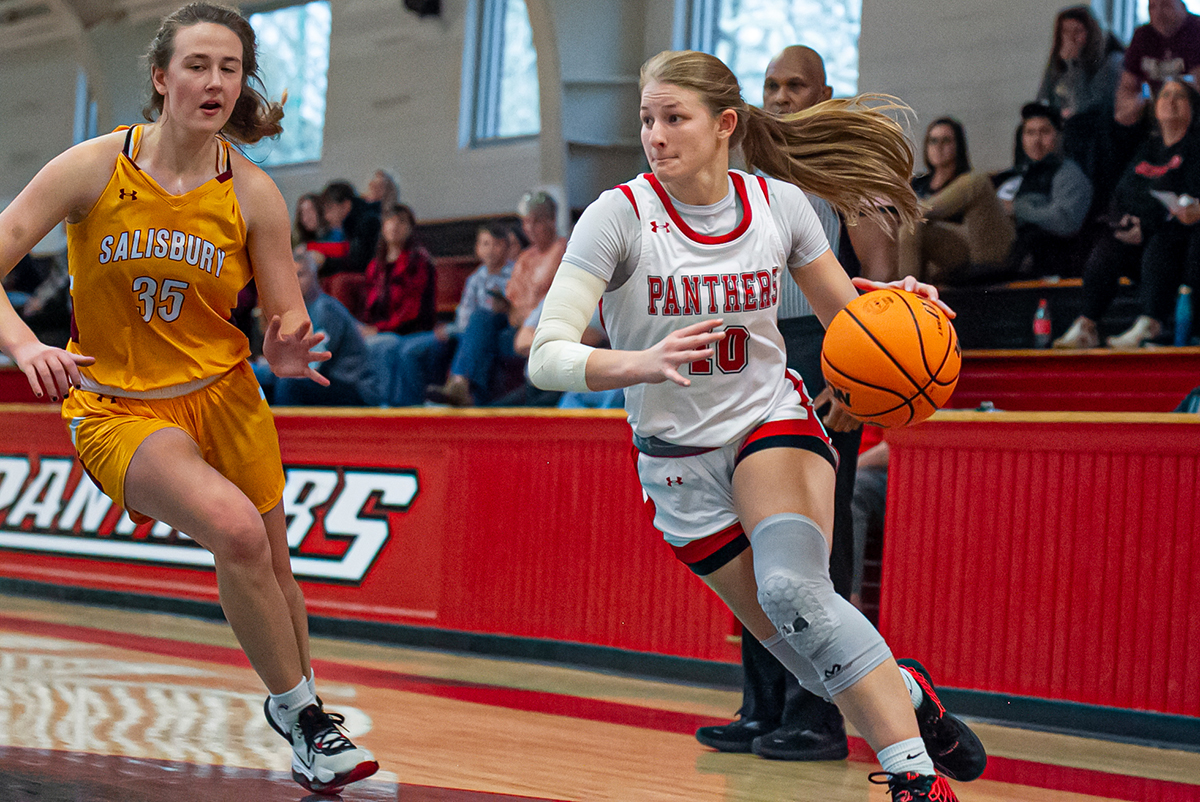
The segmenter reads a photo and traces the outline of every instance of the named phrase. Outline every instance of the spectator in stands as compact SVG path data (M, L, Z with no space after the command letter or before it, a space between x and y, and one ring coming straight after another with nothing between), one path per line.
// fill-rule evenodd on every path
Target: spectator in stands
M322 278L344 272L363 274L375 251L380 231L381 215L372 213L367 202L357 195L352 185L344 181L334 181L327 185L321 194L321 208L327 227L327 234L320 242L327 247L319 248L327 257L320 270Z
M913 179L912 185L920 200L926 219L917 223L911 232L902 227L899 232L899 272L901 277L912 275L925 282L937 284L965 283L1002 270L1015 236L1014 226L999 202L990 177L982 171L972 171L963 125L953 118L943 117L933 121L927 129L923 149L927 172Z
M509 324L515 329L520 327L526 318L544 298L565 251L567 239L559 235L557 229L557 203L551 195L542 191L532 191L523 196L518 206L522 229L531 244L517 258L512 275L506 290L506 297L509 303Z
M1063 8L1055 18L1053 42L1037 99L1058 110L1064 119L1095 109L1104 109L1111 112L1124 58L1119 43L1109 44L1110 40L1087 5Z
M1093 185L1075 161L1062 155L1059 148L1062 119L1058 110L1046 104L1036 102L1027 104L1021 110L1020 148L1025 158L1005 174L1009 178L1001 183L998 193L1005 208L1012 216L1017 234L1008 261L1008 273L1026 275L1068 274L1077 248L1077 238L1091 204Z
M1150 139L1144 143L1117 185L1109 217L1111 231L1095 243L1084 270L1084 312L1053 345L1059 348L1091 348L1099 345L1099 322L1116 293L1121 275L1138 278L1140 314L1129 330L1106 341L1112 347L1135 348L1160 336L1181 277L1192 287L1200 276L1200 206L1194 199L1200 198L1200 136L1195 127L1200 108L1200 96L1187 80L1167 78L1154 104L1156 129Z
M382 215L382 211L399 202L399 186L395 178L387 171L383 169L377 169L368 183L367 191L363 198L377 215Z
M526 406L557 407L561 409L597 409L624 408L624 389L581 392L573 391L563 392L542 390L530 382L526 368L524 384L493 403L494 406ZM539 303L526 319L514 338L514 350L520 357L528 359L537 325L540 320L543 304ZM582 336L582 343L594 347L609 347L597 307Z
M328 387L322 386L306 378L277 378L263 358L253 367L269 403L275 406L346 406L377 402L377 397L365 343L358 329L358 324L342 304L322 291L317 275L317 260L314 254L299 246L293 254L301 290L315 333L324 337L321 346L332 354L329 360L312 364L313 368L331 381Z
M436 276L432 256L417 240L415 215L407 205L394 204L383 211L382 230L375 256L368 265L365 278L365 297L359 319L363 323L362 332L367 338L387 334L395 336L432 329L436 321Z
M430 331L389 338L380 335L378 344L372 348L377 373L382 404L389 406L419 405L424 401L426 386L445 377L461 333L468 327L471 317L477 312L487 315L503 315L504 291L514 264L509 258L508 227L497 223L481 226L477 232L475 252L482 264L467 278L453 323L440 322Z
M1190 13L1182 0L1148 0L1149 23L1135 29L1123 61L1123 69L1115 98L1115 119L1123 126L1135 125L1142 114L1147 95L1143 93L1143 85L1147 85L1151 93L1157 93L1164 80L1189 73L1194 79L1200 79L1200 18Z
M306 246L310 243L322 241L327 235L327 229L321 209L321 203L320 196L314 193L307 193L298 198L292 233L292 246L302 245Z
M430 401L458 406L471 406L489 400L492 380L497 364L515 365L525 361L513 348L514 337L528 316L543 300L565 251L567 240L559 235L557 229L557 202L547 192L535 191L524 195L518 206L522 228L531 243L517 258L505 290L505 303L501 314L484 314L481 310L473 314L461 338L445 384L427 387L426 398Z
M1095 148L1105 135L1112 117L1115 93L1122 70L1123 48L1115 38L1105 33L1087 5L1079 5L1061 9L1055 20L1053 42L1037 99L1058 111L1064 122L1061 138L1064 153L1082 167L1090 176L1095 166Z
M826 72L822 57L814 50L806 46L794 45L785 48L771 60L767 68L764 79L764 108L773 114L779 115L795 113L809 108L832 97L833 90L827 83ZM843 225L857 258L858 272L851 275L861 275L872 280L887 281L895 277L896 269L896 247L895 232L887 229L876 220L862 218L854 225ZM837 239L836 233L831 242L831 246ZM816 199L817 203L826 204L822 200Z

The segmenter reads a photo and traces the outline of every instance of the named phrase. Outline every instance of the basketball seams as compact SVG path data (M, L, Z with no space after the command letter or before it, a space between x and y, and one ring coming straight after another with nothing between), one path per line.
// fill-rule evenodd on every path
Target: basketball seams
M936 409L939 405L926 393L927 384L923 385L913 378L906 369L892 354L871 330L848 308L843 308L850 320L854 321L876 346L912 385L918 396L922 397ZM913 318L913 322L917 332L918 342L921 347L922 356L924 360L924 349L920 334L920 328L903 296L900 296L900 300ZM895 295L900 295L893 290L888 291ZM850 376L839 369L845 375Z
M918 318L909 299L892 290L892 294L899 296L905 309L908 313L916 334L917 342L922 365L929 377L932 379L937 375L931 370L927 357L922 327Z
M926 418L944 404L958 379L957 371L950 366L958 340L952 324L947 321L943 330L940 312L923 304L923 309L938 318L936 331L931 328L928 339L922 327L923 318L913 304L923 301L912 294L885 287L888 296L882 309L870 307L872 311L885 311L888 303L903 302L907 318L897 308L876 320L855 314L869 308L857 303L843 309L846 319L836 328L831 321L830 332L840 332L834 342L845 346L831 346L835 359L840 362L849 356L851 363L841 368L822 347L821 362L830 383L852 394L855 387L871 401L865 410L851 412L860 420L888 427L904 426ZM917 356L910 353L913 346L919 350L920 368L926 371L926 377L919 381L902 360ZM860 379L855 375L865 368L881 382L891 383L891 387ZM942 356L926 351L938 339L944 339ZM909 325L915 336L906 347L902 345ZM884 326L877 332L872 330L871 321ZM888 404L889 396L894 403L884 410L876 407ZM941 377L946 372L956 374L946 380ZM861 364L855 355L861 355L867 361ZM941 402L934 400L934 394L942 398ZM890 348L884 344L894 340ZM891 323L885 322L890 314Z
M828 367L832 371L862 387L894 396L901 401L896 405L874 413L855 416L865 422L884 417L905 407L909 409L909 419L902 423L887 424L891 426L904 426L917 414L913 402L920 395L912 396L907 396L893 389L863 381L847 373L836 366L822 353L821 357L823 365ZM930 399L925 399L931 403Z

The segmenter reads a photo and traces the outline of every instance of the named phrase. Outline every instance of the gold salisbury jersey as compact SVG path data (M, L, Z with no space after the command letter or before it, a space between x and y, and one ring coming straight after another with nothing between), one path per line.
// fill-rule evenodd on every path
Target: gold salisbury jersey
M233 187L229 143L221 142L218 176L182 196L169 194L135 164L143 127L130 128L112 177L96 204L82 221L67 226L69 267L73 305L72 336L67 350L96 358L95 364L81 369L84 388L111 395L176 395L225 373L250 354L247 339L230 319L238 294L252 276L246 245L246 229Z

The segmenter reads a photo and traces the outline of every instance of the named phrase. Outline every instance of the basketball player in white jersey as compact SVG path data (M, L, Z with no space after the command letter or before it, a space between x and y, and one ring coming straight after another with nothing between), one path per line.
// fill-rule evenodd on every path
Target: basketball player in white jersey
M894 206L905 224L919 212L908 183L913 155L901 128L881 112L852 101L835 101L781 120L743 103L736 78L716 57L694 52L664 52L645 63L641 76L641 140L652 171L603 195L583 213L545 303L530 359L531 380L547 390L600 390L624 387L641 483L654 511L654 521L677 555L723 599L742 622L808 689L834 701L876 752L883 769L871 779L889 786L894 802L957 800L925 745L956 729L955 756L987 760L970 729L942 709L925 672L899 668L882 637L856 609L833 591L828 568L836 457L799 378L785 367L784 346L776 324L779 278L788 269L824 324L858 294L827 245L801 184L851 216L874 212L878 198ZM591 349L579 340L597 302L613 349ZM786 182L729 170L730 148L740 144L748 166ZM909 280L895 285L937 301L936 289ZM862 289L883 286L859 279Z

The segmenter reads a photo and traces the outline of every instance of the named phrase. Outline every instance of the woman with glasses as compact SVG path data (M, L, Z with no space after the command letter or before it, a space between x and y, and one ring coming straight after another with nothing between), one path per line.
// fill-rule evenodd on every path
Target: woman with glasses
M920 201L924 217L910 230L901 227L899 234L899 276L913 276L922 281L940 285L960 283L998 272L1002 269L1015 237L1014 223L1005 212L987 173L972 170L963 125L953 118L943 117L932 122L927 128L923 150L927 172L912 179L912 186Z

